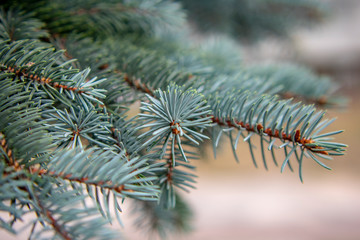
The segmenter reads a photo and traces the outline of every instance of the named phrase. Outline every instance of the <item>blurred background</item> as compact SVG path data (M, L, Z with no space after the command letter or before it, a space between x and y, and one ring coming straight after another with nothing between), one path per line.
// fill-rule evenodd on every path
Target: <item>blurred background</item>
M196 162L198 177L197 189L182 195L190 204L194 212L192 224L193 230L188 235L174 236L168 239L208 240L223 239L231 240L244 239L302 239L353 240L360 239L360 119L360 4L360 0L322 0L329 6L330 12L322 22L308 28L294 29L288 39L268 38L255 44L243 46L244 62L253 63L268 61L296 62L309 67L320 74L330 75L340 85L339 94L347 96L349 101L346 108L328 110L327 118L338 117L337 121L328 130L346 129L344 133L337 136L338 141L349 145L346 155L325 163L334 170L330 171L322 168L311 160L304 162L304 183L300 182L297 172L292 173L288 169L283 173L269 161L270 168L267 172L260 163L258 170L253 166L247 144L239 145L238 154L241 158L239 165L235 161L227 141L215 160L210 145L203 160ZM125 202L124 213L124 235L129 239L143 239L144 235L131 227L133 220L125 213L131 209Z

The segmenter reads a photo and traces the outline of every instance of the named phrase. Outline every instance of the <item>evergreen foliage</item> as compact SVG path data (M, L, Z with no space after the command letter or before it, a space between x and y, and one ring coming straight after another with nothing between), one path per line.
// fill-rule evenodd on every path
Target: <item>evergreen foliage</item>
M332 137L343 131L327 132L325 128L335 120L324 119L325 113L314 106L332 106L334 84L328 79L317 76L306 69L289 65L267 66L246 66L239 56L237 43L225 37L198 44L193 43L184 11L178 2L163 0L135 0L82 1L64 0L47 1L13 0L5 3L0 13L0 182L0 210L10 214L10 219L0 219L1 228L16 234L14 224L28 214L36 213L31 223L31 239L51 238L58 239L119 239L119 235L105 225L112 222L113 212L120 223L121 201L134 198L135 213L142 217L135 224L163 236L167 233L189 229L190 210L179 194L179 189L189 191L196 183L193 161L199 158L199 149L204 146L203 140L210 139L215 154L223 136L229 138L236 162L242 160L235 151L240 142L247 142L255 167L259 160L255 159L255 147L259 145L263 164L267 170L269 155L275 164L293 171L296 167L302 182L302 163L309 158L323 167L331 169L321 161L343 154L347 145L335 142ZM282 17L275 12L266 12L273 22L268 26L247 18L248 10L242 9L237 15L248 21L237 21L243 35L251 37L259 29L274 30ZM256 2L244 1L261 15L268 4L288 4L292 1L269 0ZM131 104L141 101L140 114L130 119L126 115ZM292 6L295 12L300 12L311 3L307 0ZM285 152L281 159L275 159L275 151ZM214 6L227 5L214 0ZM302 104L298 99L314 104ZM191 1L183 1L187 7Z
M199 30L210 32L220 32L230 34L239 38L257 40L267 35L274 36L285 36L289 29L296 25L300 22L308 25L322 19L326 12L326 7L318 1L308 0L299 0L295 1L291 0L200 0L196 1L186 0L180 0L184 3L184 8L189 11L189 16L196 25Z

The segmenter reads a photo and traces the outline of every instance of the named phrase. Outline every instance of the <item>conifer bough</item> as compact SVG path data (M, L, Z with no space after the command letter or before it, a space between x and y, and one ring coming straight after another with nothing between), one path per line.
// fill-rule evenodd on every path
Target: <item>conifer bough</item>
M9 213L8 219L1 216L0 227L12 233L17 233L15 224L26 215L35 213L30 221L30 239L52 238L59 239L119 239L118 233L105 226L113 220L113 212L120 223L121 201L131 198L140 217L135 224L164 236L167 232L183 231L189 228L190 209L177 192L181 189L187 191L196 185L193 161L199 158L199 151L205 139L211 139L215 156L223 135L228 137L236 160L241 160L235 150L240 142L247 142L255 166L259 166L253 150L259 144L264 167L268 169L267 154L277 166L276 152L282 151L281 172L287 166L293 171L297 163L301 182L303 159L311 159L330 170L321 160L344 154L345 144L333 142L332 137L343 131L326 132L326 128L335 120L324 119L325 112L316 110L314 105L304 105L291 99L281 99L288 93L302 97L308 101L332 98L333 82L316 76L305 69L288 66L259 68L246 66L234 51L238 45L226 38L217 44L192 45L188 33L179 30L187 28L185 15L179 3L164 0L108 1L76 1L64 0L44 1L11 1L6 3L0 13L0 181L1 211ZM125 116L130 105L141 100L140 114L130 119ZM301 80L288 76L304 76ZM311 88L311 93L301 91Z

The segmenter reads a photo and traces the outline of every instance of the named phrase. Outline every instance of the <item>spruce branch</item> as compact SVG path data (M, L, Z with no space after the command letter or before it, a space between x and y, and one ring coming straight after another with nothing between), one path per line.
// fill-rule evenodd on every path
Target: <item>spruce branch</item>
M47 152L53 147L51 137L47 133L46 128L42 122L38 121L41 117L40 113L42 108L46 107L46 105L37 104L31 100L30 92L22 91L24 84L18 81L14 81L11 75L7 74L0 74L0 101L2 104L0 108L0 138L2 158L4 157L9 166L13 166L18 169L22 166L28 167L34 164L40 163L46 159Z
M195 146L199 145L199 141L209 138L201 132L210 126L210 117L202 117L210 114L209 106L206 105L202 95L193 90L186 90L172 83L166 91L157 90L155 93L156 98L147 95L150 103L143 102L141 109L144 111L137 116L145 123L141 125L136 129L145 129L150 128L151 130L139 135L139 139L144 139L144 142L140 149L145 148L149 151L156 153L159 159L163 159L166 161L159 160L165 170L158 170L159 183L161 190L160 203L168 208L174 208L176 204L176 192L175 187L186 191L188 187L193 188L194 178L197 176L182 169L193 170L193 166L188 161L197 158L197 154L190 150Z
M45 26L45 24L25 12L18 9L10 9L6 11L2 7L0 10L0 40L4 41L8 40L13 41L25 39L33 39L48 38L49 36L46 30L41 29Z
M169 147L165 159L164 157L165 162L162 162L163 170L158 171L159 180L159 184L161 191L159 200L159 204L165 208L172 209L176 207L177 203L176 204L177 189L180 189L186 192L189 192L188 188L196 189L195 185L197 176L194 174L195 168L190 161L194 160L199 159L198 154L195 152L190 150L192 146L192 142L188 141L182 144L186 146L186 148L184 151L187 157L187 160L184 159L180 150ZM172 164L174 163L174 158L176 158L176 165Z
M79 35L84 36L90 36L98 38L102 36L121 36L121 34L126 34L130 32L149 35L153 35L156 29L160 27L170 28L171 27L178 27L183 25L185 19L185 15L179 3L163 0L158 1L144 0L126 1L128 0L115 1L95 2L63 0L57 0L53 1L40 1L35 3L31 1L14 1L15 5L29 11L33 12L35 17L46 23L46 27L50 33L63 35L75 32Z
M127 86L139 92L143 92L153 96L154 89L159 88L163 89L173 81L177 84L200 89L205 88L209 92L231 88L246 89L260 94L265 93L272 95L277 93L280 97L287 98L294 96L307 102L330 106L334 105L335 98L330 95L337 89L328 78L316 76L308 70L300 67L289 65L269 65L252 67L242 66L236 58L222 59L228 56L229 49L222 50L214 44L199 50L194 47L178 45L171 55L161 54L153 50L155 43L167 44L159 41L144 47L141 42L135 44L128 41L120 41L92 42L88 39L76 40L65 41L66 48L72 57L78 58L83 66L90 65L94 69L108 69L110 73L107 77L123 79ZM213 49L219 51L218 56L213 54L208 52ZM234 49L236 46L229 44L228 48ZM84 58L89 51L91 58ZM92 61L88 61L93 57L100 60ZM93 45L99 45L100 50ZM111 91L111 87L106 89Z
M55 110L51 113L44 114L45 116L51 123L47 125L50 133L54 138L55 143L59 148L68 147L74 148L78 146L84 148L96 145L106 149L112 149L111 145L115 142L111 137L111 125L109 121L109 116L98 111L92 106L86 107L88 108L70 107L69 110Z
M189 51L193 49L188 47L181 51L190 52L188 56L179 55L180 50L176 51L171 56L163 56L148 49L131 44L132 48L126 48L126 49L110 47L117 60L118 64L114 67L116 72L123 74L124 79L128 86L137 91L145 93L153 96L155 89L159 88L163 89L173 81L178 85L184 85L202 90L204 95L211 94L216 91L234 88L239 89L245 89L260 95L264 93L271 95L278 94L281 98L288 99L292 97L310 104L315 102L318 106L327 107L336 106L339 99L333 96L338 86L325 77L317 76L309 70L299 66L287 64L279 65L239 66L235 72L233 62L226 63L227 66L233 66L230 70L219 69L219 66L211 61L218 62L217 58L209 54L206 49L202 51L199 50ZM189 66L179 68L179 62L187 62ZM177 63L175 66L174 61L175 59ZM207 66L210 69L204 70ZM138 54L140 50L142 54Z
M267 165L265 157L264 142L268 137L271 141L267 140L274 162L276 162L275 156L273 150L274 140L279 139L282 143L280 148L284 148L285 156L281 169L282 172L287 164L292 169L288 162L292 154L296 155L297 160L301 165L303 156L311 158L321 166L330 169L316 157L328 159L332 156L343 155L347 145L334 142L327 142L328 138L322 139L329 134L321 135L318 140L312 133L317 130L322 130L329 125L321 121L324 115L324 112L316 112L314 107L310 105L299 107L299 104L290 105L290 101L280 101L267 95L250 97L253 93L246 91L237 91L239 92L227 91L221 92L209 97L209 103L212 108L213 115L209 114L201 114L207 120L209 116L214 124L215 123L220 126L226 126L230 132L233 128L240 130L234 141L231 133L228 135L230 139L235 158L238 159L235 150L241 136L249 143L250 150L255 166L257 165L253 152L253 145L250 138L255 134L261 137L260 141L262 156L265 168L267 169ZM165 154L166 146L172 138L171 147L175 146L175 137L171 137L172 132L177 138L177 129L171 119L171 112L160 104L169 103L169 95L165 101L163 96L157 95L160 101L150 96L151 104L144 103L142 110L152 112L156 116L151 116L139 114L143 118L155 120L155 122L144 125L140 128L152 127L153 131L142 134L150 139L143 144L148 147L150 143L154 146L160 141L165 141L163 147L162 156ZM224 128L213 140L214 144L214 150L217 146ZM301 153L301 157L295 154L295 149L300 149ZM330 136L341 133L343 131L337 131L333 133L329 133ZM247 130L248 135L244 136L241 131ZM175 129L170 131L166 124ZM298 173L302 181L302 172ZM186 159L185 153L182 158ZM290 152L286 151L290 147ZM164 125L160 123L164 121ZM323 124L324 128L320 128ZM179 149L182 149L179 144ZM300 165L300 172L302 168ZM302 153L306 150L305 154Z
M235 158L238 159L235 150L241 136L249 143L250 150L255 166L257 166L253 151L253 145L250 138L255 134L261 136L261 150L265 169L267 165L265 158L264 143L264 138L271 139L269 150L271 151L274 162L276 162L275 156L273 150L274 140L279 139L282 143L281 148L284 148L285 154L285 159L282 166L281 171L283 171L285 166L289 164L290 157L298 147L302 152L306 150L306 153L300 155L312 158L320 165L328 169L330 168L316 158L319 157L327 159L331 156L343 155L344 149L347 145L339 143L324 142L323 139L315 140L311 138L316 136L310 134L324 124L321 121L324 115L321 111L315 113L315 108L311 105L300 107L296 104L290 106L285 109L285 105L289 105L290 101L280 101L267 95L257 97L258 93L241 90L237 92L224 90L209 96L209 103L212 108L213 115L205 114L202 117L210 117L212 121L220 126L228 126L230 132L234 128L241 130L233 143L231 134L229 135ZM146 132L144 136L152 136L144 145L151 143L155 145L161 139L165 140L165 144L161 154L165 154L166 145L169 141L170 137L165 130L169 128L164 125L160 124L169 114L166 109L150 109L152 105L145 103L143 110L155 113L158 117L156 123L152 123L143 126L156 128L153 133ZM222 132L221 130L219 134L212 139L214 143L214 152ZM248 131L248 137L245 136L240 132L244 130ZM288 144L292 144L291 152L287 152ZM337 131L329 135L336 135L343 131ZM297 156L298 162L302 164L302 159ZM148 96L153 101L157 100L154 97ZM154 92L154 96L160 98L163 96L156 96ZM175 145L173 139L171 146ZM168 124L172 127L171 120ZM162 134L156 134L158 130ZM300 177L302 180L302 173L300 172ZM166 136L169 136L165 139L162 139Z
M196 184L192 160L198 159L199 143L211 136L215 153L223 135L228 137L236 159L236 148L241 138L248 143L254 163L255 136L259 136L262 161L267 169L266 151L270 151L276 166L275 149L280 148L285 154L282 160L281 171L288 167L294 169L290 161L294 157L299 165L299 174L302 182L302 165L305 156L328 168L318 157L327 159L344 153L346 145L334 142L331 138L342 131L327 132L323 130L334 120L323 120L325 114L312 106L278 99L275 94L285 98L289 93L315 101L332 91L332 84L302 70L271 67L265 70L246 67L235 52L236 44L220 42L220 48L213 45L202 47L187 44L194 38L183 33L167 34L170 28L184 27L184 12L176 2L161 0L103 1L42 0L38 1L14 0L4 5L4 11L0 13L0 29L5 29L0 37L8 40L0 43L0 194L0 210L10 213L11 221L0 220L0 226L14 233L13 224L29 212L36 212L30 238L46 238L49 231L53 233L50 237L68 239L117 239L112 231L102 226L112 221L112 206L119 221L121 209L118 200L129 198L136 199L142 211L150 217L150 221L137 221L141 226L145 225L162 233L184 228L188 220L185 213L189 211L179 198L178 189L187 191ZM128 106L138 100L143 101L138 116L129 120L125 115ZM94 207L89 208L85 202L88 197L92 198ZM16 41L23 38L41 39L40 41L28 40ZM27 32L33 36L26 37Z
M156 91L155 94L156 98L147 95L150 103L143 102L141 109L144 113L139 113L139 119L144 121L146 123L138 128L141 129L150 127L151 131L141 134L138 138L145 138L146 142L142 146L142 148L147 147L150 149L159 142L164 142L160 157L161 158L164 156L168 145L170 143L172 151L172 157L173 165L176 166L175 153L175 144L180 151L184 160L187 161L185 153L181 143L184 138L199 146L199 141L209 138L201 132L209 126L210 121L210 117L203 117L211 113L210 112L209 107L204 99L204 97L195 90L189 90L185 91L176 85L173 84L168 87L167 91Z
M79 103L87 103L96 102L102 105L102 102L98 99L105 98L104 90L92 87L95 86L106 79L98 79L94 78L89 80L87 77L90 71L89 69L79 72L78 70L68 69L64 66L70 64L70 61L63 63L60 66L57 62L62 54L61 50L55 53L53 49L44 47L38 47L36 41L17 41L9 44L5 42L0 43L0 67L2 72L9 72L14 74L23 81L28 81L37 89L39 86L52 99L58 99L65 104L70 105L69 100L75 100Z
M33 189L29 189L32 193L33 203L35 211L39 218L34 221L33 226L34 230L31 235L31 238L38 239L46 236L50 230L54 233L54 237L60 237L64 239L117 239L119 234L105 227L107 223L102 217L98 216L98 211L94 208L79 208L80 204L84 200L84 196L78 194L78 191L74 190L69 190L67 184L58 184L54 188L54 182L49 177L42 177L43 181L39 180L38 184L33 186ZM39 221L42 226L40 229L36 226Z
M120 224L121 222L118 213L121 210L117 201L118 198L131 198L140 200L153 201L158 200L159 191L159 187L153 183L157 178L154 172L159 169L156 164L148 165L148 159L136 157L130 158L125 152L117 153L110 151L91 149L84 151L78 148L70 151L68 150L59 151L51 160L46 170L42 169L33 169L34 174L52 177L70 182L76 191L80 191L83 195L83 184L86 188L87 195L93 199L101 214L111 222L110 205L110 197L113 197L114 204L114 211ZM100 200L100 191L103 198L102 203ZM74 185L77 182L78 186Z
M25 172L21 169L14 169L12 166L8 167L4 161L0 161L0 196L1 202L0 207L0 211L9 213L9 220L7 221L1 217L0 220L0 226L10 232L16 235L16 232L13 226L18 220L23 221L24 216L32 211L29 207L29 204L31 204L31 200L29 198L29 194L26 190L29 185L32 184L28 180L23 178Z
M9 147L9 145L3 137L8 135L11 140L25 137L25 141L21 141L16 142L15 149L20 149L20 153L25 151L28 156L19 163L28 166L40 163L53 162L54 158L49 159L42 151L50 149L41 143L48 141L47 145L53 147L52 140L45 137L48 134L43 131L34 132L36 129L49 131L55 138L54 144L58 147L62 144L59 137L59 130L65 130L72 126L73 140L79 135L86 137L88 133L94 135L86 140L92 140L95 145L106 147L114 143L110 136L110 129L109 116L104 114L102 115L95 111L92 105L83 105L75 111L71 106L71 114L61 110L49 111L49 104L42 106L37 103L36 99L30 102L34 95L33 91L23 91L24 87L30 85L26 82L22 81L24 77L15 71L8 72L6 70L1 74L2 79L1 84L1 100L4 104L1 108L0 116L10 119L1 121L4 127L0 129L2 133L2 146L1 149L6 151L4 157L9 159L8 166L16 165L16 171L22 171L22 169L13 158L13 152ZM132 167L131 173L128 174L128 178L134 177L137 180L115 185L112 180L93 182L93 185L102 186L101 191L106 201L108 201L109 193L113 192L114 197L129 197L148 200L157 198L156 186L150 182L155 180L147 166L145 157L139 162L130 160L126 158ZM54 170L51 174L46 177L65 179L72 177L72 185L80 180L84 180L86 177L77 177L68 173L64 175L59 173L56 175ZM46 119L46 121L39 122L29 125L34 119ZM89 158L87 157L82 159L84 164L88 164ZM90 185L88 183L88 194L93 195ZM111 170L116 172L119 168L114 168L114 162L113 160ZM98 203L98 191L95 190L97 203ZM29 170L24 169L25 175L29 174ZM12 54L7 51L3 51L8 56ZM116 202L116 211L120 208ZM31 137L26 138L26 132ZM100 130L94 133L93 129ZM101 143L106 141L109 145ZM149 193L153 188L155 192ZM35 156L35 161L30 158ZM105 212L101 207L100 212ZM102 190L108 188L108 192ZM106 217L111 218L110 213ZM104 130L105 125L109 128ZM83 194L78 188L74 190L79 191ZM33 110L28 109L33 106ZM15 120L19 119L18 124ZM84 169L78 169L79 172ZM101 155L100 159L105 156ZM23 108L23 112L19 111ZM29 147L33 148L29 151ZM92 156L96 155L92 152ZM11 114L11 111L16 111ZM46 167L52 166L51 164Z
M279 37L286 37L293 28L300 25L309 25L320 21L325 13L323 4L317 1L301 0L296 1L288 0L266 0L256 1L248 0L230 1L225 4L219 0L212 0L211 6L208 1L200 0L196 1L186 0L181 0L185 9L189 11L189 16L193 21L198 30L204 32L227 34L237 39L241 39L245 41L253 41L260 40L264 37L268 36Z
M301 167L303 156L310 157L323 167L329 169L326 165L319 161L317 157L329 159L333 156L343 155L347 145L341 143L331 142L332 138L327 138L340 133L343 131L337 131L328 133L320 134L332 121L326 120L322 120L325 113L322 111L318 111L311 105L290 104L290 101L280 101L273 97L265 95L258 97L252 97L250 92L230 92L220 93L215 97L209 101L210 105L214 114L212 120L220 126L229 132L229 136L234 154L236 156L235 150L241 136L248 142L254 163L256 164L252 148L251 137L254 135L259 135L262 155L265 167L267 168L265 157L264 142L269 144L268 149L272 151L276 138L281 142L280 148L284 148L285 156L281 169L282 172L285 166L289 163L290 156L294 154L300 165L300 170L299 174L302 181L302 176ZM239 130L237 136L234 142L231 133L235 129ZM222 132L220 131L216 138L213 138L216 147ZM296 154L296 149L300 149L301 153L300 157ZM242 132L244 130L249 133L246 137ZM274 163L276 161L272 152ZM290 152L286 151L290 148ZM269 138L269 140L264 139Z
M53 229L57 232L57 234L61 236L63 239L68 240L72 240L72 239L69 234L61 225L58 221L53 215L51 211L49 210L44 206L43 205L39 199L37 199L37 203L42 213L48 220Z
M110 27L108 24L111 22L125 22L132 19L130 27L134 28L137 27L141 27L143 31L156 26L174 26L183 24L184 19L184 14L179 14L180 8L179 4L166 1L137 1L124 1L99 4L95 6L92 3L89 7L83 4L74 4L70 13L72 15L86 16L87 19L95 21L101 19L101 22L97 21L100 26L110 30L111 28L110 34L119 31L116 27L125 28L122 25ZM174 17L173 12L178 12Z
M13 225L17 220L21 220L25 214L34 212L36 217L32 223L33 226L30 234L29 239L49 238L49 231L56 237L63 239L117 239L117 234L109 229L102 228L101 230L96 228L103 226L107 223L104 219L98 216L98 211L94 208L78 208L84 199L84 195L79 195L79 190L68 190L69 186L63 183L55 181L53 177L41 176L29 172L29 170L21 170L17 171L7 168L2 161L0 164L1 176L1 185L0 189L2 202L0 205L0 210L9 212L13 219L8 223L1 219L1 226L14 233Z
M72 67L84 70L90 67L91 71L89 73L88 78L108 79L95 86L99 89L106 90L106 98L102 100L103 104L99 107L106 107L106 109L109 113L122 115L128 110L128 106L135 102L136 98L134 98L131 89L125 84L121 84L123 79L125 79L125 75L115 68L116 62L109 49L105 47L100 43L89 38L81 38L74 36L70 36L65 39L55 39L54 43L57 49L65 51L63 56L64 58L63 62L71 61Z
M118 196L125 197L127 196L138 199L155 200L158 193L157 186L151 183L157 178L154 176L144 176L143 173L151 174L151 166L146 166L147 159L141 158L133 158L129 160L124 152L117 154L111 151L96 150L90 149L82 152L76 149L69 151L62 151L52 158L46 171L41 170L37 173L40 175L46 175L55 177L70 181L73 181L106 189L113 191Z
M281 98L289 99L293 98L299 101L303 101L307 103L313 103L321 107L332 107L340 101L333 95L338 86L327 77L323 76L318 76L304 67L284 63L282 64L262 64L248 67L246 70L248 75L261 78L263 82L271 81L275 85L282 86L282 90L278 93Z

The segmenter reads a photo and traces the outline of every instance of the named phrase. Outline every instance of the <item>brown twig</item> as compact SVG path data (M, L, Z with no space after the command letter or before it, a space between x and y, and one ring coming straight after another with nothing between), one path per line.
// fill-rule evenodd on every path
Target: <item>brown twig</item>
M51 226L53 226L53 227L57 233L61 235L65 240L72 240L72 239L69 235L58 222L53 215L52 212L44 207L39 199L37 197L37 201L38 205L41 209L44 215L49 219Z
M329 155L328 152L324 151L319 151L319 149L323 149L323 147L315 146L307 146L307 144L310 144L316 142L310 138L304 138L306 137L300 138L301 134L300 130L296 130L294 138L289 134L287 136L287 134L283 132L280 135L280 131L276 129L273 133L271 128L264 129L261 123L251 127L249 123L245 123L241 121L239 122L232 123L232 121L228 120L221 121L220 119L213 117L212 119L213 123L217 123L218 125L223 126L234 127L239 129L240 127L244 129L249 132L253 132L261 134L265 134L269 136L269 137L276 138L293 142L300 144L310 151L315 152L318 154L322 154Z
M33 168L32 173L37 173L39 176L46 175L53 177L61 178L65 180L73 181L84 184L96 186L97 187L101 187L113 190L119 193L126 192L134 192L134 190L125 188L125 185L115 185L110 181L101 181L103 180L97 181L91 181L88 177L78 178L73 176L73 174L67 174L60 172L61 173L57 173L54 171L48 171L44 169L34 169Z
M59 82L54 82L53 79L42 77L35 74L29 73L28 74L24 68L23 70L15 69L18 67L10 67L4 66L2 65L1 67L3 71L5 71L4 70L15 74L19 77L21 77L22 76L31 80L39 82L41 84L47 84L55 88L60 88L66 90L73 91L81 94L85 92L81 90L82 88L73 87L62 84L57 83Z
M171 149L170 157L167 161L168 168L167 177L167 183L168 181L171 185L173 178L172 180L174 167L173 163L174 161L173 157L174 155ZM176 143L176 138L175 141Z
M149 94L149 95L154 97L154 91L150 88L144 83L143 82L142 84L140 79L137 79L133 81L132 82L127 74L124 74L124 81L127 82L130 87L134 87L136 90ZM117 72L119 72L118 70Z

